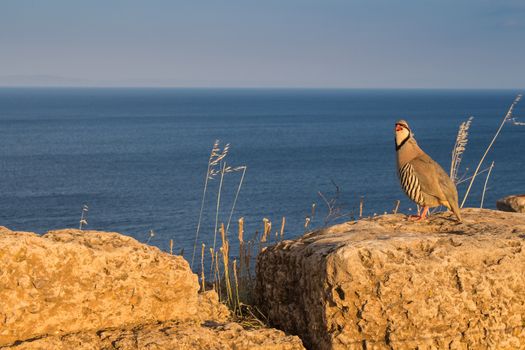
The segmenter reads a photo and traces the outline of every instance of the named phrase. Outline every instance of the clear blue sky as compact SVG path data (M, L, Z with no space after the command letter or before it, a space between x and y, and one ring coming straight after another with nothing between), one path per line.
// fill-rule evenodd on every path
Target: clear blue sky
M337 87L516 88L525 88L525 0L359 0L238 0L228 1L124 0L48 1L4 0L0 2L0 85L86 85L252 87Z

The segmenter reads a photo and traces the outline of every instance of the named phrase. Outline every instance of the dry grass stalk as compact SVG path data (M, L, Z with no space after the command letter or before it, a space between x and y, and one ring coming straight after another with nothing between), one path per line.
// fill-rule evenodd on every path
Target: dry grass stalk
M211 257L210 273L210 277L212 275L214 275L214 265L215 257L215 253L212 248L209 248L209 250Z
M360 197L359 214L359 218L362 218L363 211L364 201L364 197L362 196Z
M393 214L397 214L400 204L400 200L397 200L396 203L395 207L393 211Z
M220 172L221 176L220 181L216 204L216 212L215 225L214 232L213 249L215 250L216 245L216 241L218 225L218 219L220 206L221 198L222 187L223 183L226 166L226 162L224 162Z
M329 223L351 215L351 212L344 211L342 207L339 203L339 199L341 195L341 189L332 179L331 182L335 189L334 195L330 197L325 196L321 191L318 191L318 194L321 198L327 209L327 213L324 219L323 227L328 227ZM311 218L310 223L313 222L313 218Z
M225 174L234 172L243 171L236 193L232 206L227 224L226 231L226 235L227 235L235 207L243 182L247 167L245 166L235 167L227 166L224 161L220 172L221 178L220 176L220 181L216 204L216 217L215 224L214 239L213 248L215 249L219 212L221 201L221 196L224 179ZM229 147L229 144L226 146Z
M210 155L207 169L206 173L204 186L203 193L201 201L201 205L196 232L193 250L191 262L190 267L193 267L194 259L196 253L196 249L202 220L202 215L203 213L206 194L207 193L208 181L213 178L213 174L216 160L221 155L219 154L220 150L219 145L220 141L216 140L212 148ZM230 146L226 145L226 147Z
M304 225L305 231L309 229L308 228L310 224L311 220L310 221L310 217L307 216L305 219L305 223Z
M150 240L155 236L155 234L153 230L150 230L149 233L147 241L146 239L146 244L149 244Z
M280 233L280 240L282 241L284 237L284 230L286 222L286 219L283 215L282 219Z
M238 238L240 243L244 243L244 238L243 240L244 234L244 218L242 217L238 219Z
M225 283L225 287L227 292L228 302L230 306L234 305L233 293L232 290L229 271L230 268L229 263L229 243L226 238L224 224L221 224L221 230L220 228L222 243L220 250L223 258L223 267Z
M242 187L245 175L247 168L247 166L239 166L241 167L233 168L232 172L233 171L238 171L242 170L242 174L239 183L234 199L230 213L226 228L226 233L230 232L229 231L230 224L235 208L238 197Z
M473 174L472 176L462 178L455 184L457 185L461 184L470 180L473 178ZM490 166L486 168L485 168L477 173L477 175L479 175L488 171L490 167Z
M225 232L225 228L223 223L221 223L220 231L221 235L222 246L228 246L228 242L229 243L226 238Z
M498 136L505 123L512 118L513 109L520 100L522 96L520 93L515 99L509 108L500 125L496 133L487 148L476 168L473 175L466 192L460 207L463 207L467 199L475 179L481 167L484 160L491 148Z
M244 253L244 218L242 217L238 219L238 230L239 250L239 257L240 265L239 263L240 274L242 274L243 259Z
M225 174L229 173L242 171L242 175L236 192L230 213L226 229L226 235L227 237L229 227L235 208L236 203L243 183L247 167L243 166L235 167L227 166L225 160L229 152L230 144L227 144L221 149L219 140L216 140L212 148L209 159L201 202L201 205L195 238L192 257L190 266L193 267L198 239L201 226L205 202L209 181L220 175L220 181L216 201L215 223L212 250L212 262L214 259L213 257L216 250L218 225L219 221L219 216L221 205L221 197Z
M219 261L218 252L215 252L214 257L215 257L215 261L214 268L215 266L214 273L215 289L219 297L219 300L222 300L222 291L221 287L220 274Z
M211 259L211 267L210 274L212 282L213 288L219 295L219 300L220 298L219 290L217 287L217 274L215 264L215 254L210 247Z
M224 282L226 290L226 296L227 300L226 301L229 306L233 306L233 294L230 280L229 269L229 260L227 248L223 246L223 247L218 248L222 256L223 267L224 277Z
M170 239L170 255L173 255L173 239Z
M80 221L79 222L79 230L82 230L83 225L87 225L88 224L87 219L88 209L89 209L87 205L85 203L82 208Z
M485 194L487 187L488 181L492 170L494 166L494 162L493 160L488 171L484 185L481 201L480 206L480 208L483 208L483 206Z
M455 145L452 152L450 172L450 177L454 183L458 183L458 172L464 151L468 142L468 131L471 125L472 121L474 117L470 116L467 120L461 123L458 132L456 140Z
M264 227L263 234L261 238L261 242L263 242L263 243L267 241L267 238L271 230L271 222L269 219L265 218L263 218Z
M525 126L525 122L522 122L518 121L519 117L513 116L508 119L508 122L516 126Z
M205 245L203 242L201 252L201 290L204 291L205 291L205 275L204 270L205 272L204 263L204 257L205 249Z
M231 294L232 296L231 288L231 284L229 283L229 279L230 275L228 272L229 269L228 254L225 248L226 247L221 247L220 246L219 251L221 253L222 259L222 264L224 280L224 284L226 289L226 299L225 301L227 305L231 305ZM222 294L222 289L219 288L220 294ZM220 273L219 275L219 281L221 278ZM219 270L220 272L220 267Z
M235 284L236 298L236 302L235 309L238 310L238 315L242 317L242 313L241 306L239 291L239 281L237 271L237 261L238 260L234 259L233 264L234 280Z
M210 178L212 179L214 175L218 175L218 172L214 167L220 164L220 163L227 155L229 151L230 145L228 142L224 147L222 151L221 152L219 147L215 148L214 149L215 152L212 151L212 153L210 157L210 165L212 166L212 170L210 172ZM216 142L218 147L218 145L219 139Z

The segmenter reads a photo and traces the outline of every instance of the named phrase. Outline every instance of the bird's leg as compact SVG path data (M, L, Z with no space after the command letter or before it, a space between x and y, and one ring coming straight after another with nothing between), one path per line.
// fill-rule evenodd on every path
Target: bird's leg
M428 206L424 206L422 212L420 211L418 211L418 215L413 215L409 216L409 220L420 221L425 219L429 208Z
M429 209L429 207L424 205L423 210L420 216L417 220L418 221L424 220L426 217L427 213Z

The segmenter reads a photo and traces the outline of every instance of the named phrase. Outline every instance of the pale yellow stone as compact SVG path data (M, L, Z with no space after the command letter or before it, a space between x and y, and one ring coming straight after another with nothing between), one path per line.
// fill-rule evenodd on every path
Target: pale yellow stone
M308 234L296 240L285 241L267 249L259 256L257 264L257 286L259 307L268 315L272 324L283 330L300 336L310 349L517 349L525 346L525 217L521 214L479 209L466 209L462 211L463 223L458 224L450 213L432 215L428 221L409 222L403 214L389 215L342 224Z

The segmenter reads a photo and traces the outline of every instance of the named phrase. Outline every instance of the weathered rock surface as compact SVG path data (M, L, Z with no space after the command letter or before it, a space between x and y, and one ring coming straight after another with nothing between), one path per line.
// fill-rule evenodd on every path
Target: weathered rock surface
M225 306L219 303L215 292L198 293L198 280L182 257L169 255L154 247L145 245L132 238L117 233L71 230L52 231L42 236L25 232L16 232L0 227L0 348L35 349L222 349L243 348L244 344L249 344L249 348L276 349L277 345L283 344L291 349L302 349L301 341L296 337L288 337L282 332L275 330L246 331L236 323L228 323L229 312Z
M154 350L163 349L170 350L208 350L212 349L223 350L296 350L304 349L299 338L294 336L287 336L281 331L273 329L244 330L241 325L232 322L222 323L207 322L202 325L194 322L179 322L169 321L164 323L142 325L130 328L102 330L95 332L83 332L58 336L49 336L28 341L8 348L12 350L89 350L99 349L110 350Z
M119 234L72 230L52 231L42 237L29 233L17 233L3 230L0 242L0 261L1 277L0 298L2 305L0 312L0 344L5 344L18 340L28 339L43 334L69 333L90 329L96 330L128 324L170 320L188 320L196 317L198 309L198 284L196 275L192 274L183 257L166 255L156 248L144 245L133 239Z
M259 306L274 325L290 333L300 335L307 348L315 349L525 349L525 217L521 214L479 209L466 209L461 211L465 222L457 224L449 213L436 214L423 222L409 222L404 215L389 215L343 224L308 234L294 241L285 241L269 248L259 255L257 266L257 285Z
M525 193L520 195L514 195L508 196L497 201L496 205L499 210L511 212L525 213Z

